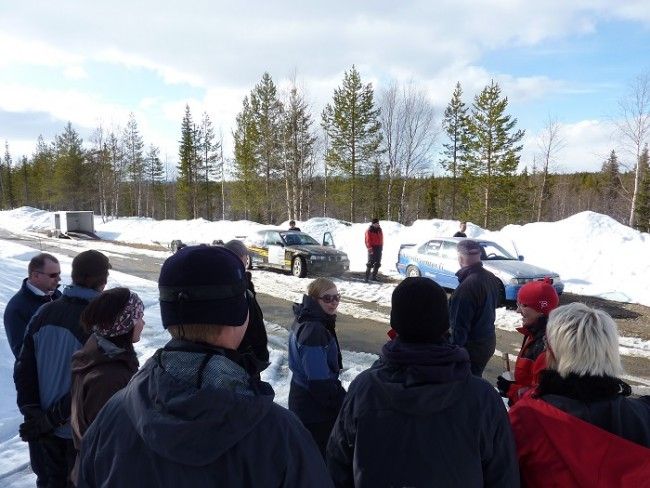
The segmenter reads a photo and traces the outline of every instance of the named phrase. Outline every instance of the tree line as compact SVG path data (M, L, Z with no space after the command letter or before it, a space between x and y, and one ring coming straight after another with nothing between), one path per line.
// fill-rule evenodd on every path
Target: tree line
M550 117L539 139L539 150L530 168L518 171L525 131L508 112L508 99L493 80L468 103L464 98L461 83L457 83L444 112L438 117L425 92L414 83L390 84L376 95L372 85L363 82L357 68L352 65L320 114L314 114L303 90L293 80L281 91L267 72L243 100L232 131L232 158L224 158L223 134L217 134L208 112L195 121L188 104L181 121L177 160L162 162L159 148L145 143L132 113L123 129L95 128L86 144L70 122L50 143L39 137L34 155L13 162L7 143L0 164L0 205L5 209L25 205L52 210L89 209L107 218L142 216L157 218L249 219L267 223L325 215L355 222L376 217L407 223L422 217L468 220L490 229L513 223L559 219L585 209L604 213L647 232L650 228L650 175L647 143L650 132L650 88L647 75L638 78L620 104L619 132L629 148L634 164L622 166L614 149L597 173L560 174L553 171L563 143L559 123Z

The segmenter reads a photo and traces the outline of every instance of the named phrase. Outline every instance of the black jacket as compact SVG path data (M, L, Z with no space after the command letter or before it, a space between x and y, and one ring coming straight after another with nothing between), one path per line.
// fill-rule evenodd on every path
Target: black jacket
M249 322L248 326L238 350L242 354L251 353L257 362L257 369L260 372L267 368L269 363L268 339L263 317L262 311L256 299L256 292L251 277L251 273L247 271L246 274L248 285L249 315Z
M269 384L253 380L239 364L237 352L173 339L149 359L126 387L112 397L87 431L82 441L78 487L206 487L210 486L257 487L332 487L322 458L310 435L293 414L273 402L274 393Z
M44 304L57 299L61 297L61 293L58 289L51 295L37 295L26 284L28 278L25 278L20 289L7 303L4 313L4 325L8 341L15 358L18 359L27 325L37 310Z
M446 344L408 344L397 338L384 346L379 360L368 370L361 373L351 384L327 447L328 468L337 487L421 487L440 486L477 487L481 486L510 487L520 485L514 441L502 399L489 383L471 375L467 351L457 346Z
M449 304L450 316L450 324L453 344L464 346L468 343L485 339L495 334L495 309L501 305L500 280L492 273L484 269L481 262L463 268L456 273L460 283L451 296Z

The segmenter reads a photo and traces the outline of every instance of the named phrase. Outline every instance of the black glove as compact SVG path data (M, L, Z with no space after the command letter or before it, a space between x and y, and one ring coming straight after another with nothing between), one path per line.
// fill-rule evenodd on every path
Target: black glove
M497 388L500 393L501 397L507 398L510 387L515 382L506 379L502 376L500 374L497 378Z
M26 442L36 441L42 436L51 432L54 430L55 426L46 413L40 410L32 410L29 416L25 416L25 422L19 426L19 434L22 440Z

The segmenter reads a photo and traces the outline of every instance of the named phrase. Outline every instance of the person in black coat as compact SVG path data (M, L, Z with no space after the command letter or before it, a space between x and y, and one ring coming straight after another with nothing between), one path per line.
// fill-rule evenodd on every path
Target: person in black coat
M246 271L246 277L248 290L249 308L250 315L248 327L240 345L238 348L238 352L249 355L259 373L268 367L269 361L268 338L264 322L263 313L259 304L256 298L256 293L252 278L250 271ZM247 265L247 258L249 253L244 243L238 240L231 240L224 245L225 248L230 250L241 259L245 266Z
M188 246L168 258L162 266L159 281L161 320L173 338L151 357L124 389L115 394L100 412L82 439L78 488L106 486L179 487L233 486L240 487L303 487L327 488L332 486L323 460L309 434L294 415L273 401L274 393L270 385L256 378L256 373L237 351L249 322L249 309L245 268L236 255L220 246Z
M504 405L498 393L489 383L471 374L468 354L463 348L448 343L447 337L449 325L446 292L429 278L409 277L396 287L392 297L391 325L398 336L383 346L379 361L352 381L327 446L327 464L335 486L360 488L382 486L466 486L519 487L519 475L514 441Z
M43 305L61 297L61 293L58 289L61 277L60 264L56 257L47 253L40 253L33 257L28 264L28 277L23 280L21 288L8 302L4 312L4 326L9 345L16 360L19 356L28 323L39 308ZM30 463L33 471L37 478L36 483L37 487L44 487L48 485L48 479L44 463L41 444L35 441L29 441Z
M451 342L468 350L472 373L480 377L496 349L496 337L495 328L496 308L501 305L501 282L494 274L484 268L480 258L484 252L479 242L468 239L460 241L457 245L458 258L461 268L456 274L460 284L454 291L449 301L450 312Z

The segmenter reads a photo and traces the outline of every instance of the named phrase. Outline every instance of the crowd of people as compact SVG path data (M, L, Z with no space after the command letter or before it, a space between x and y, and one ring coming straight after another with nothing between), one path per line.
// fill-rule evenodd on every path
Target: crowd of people
M16 359L14 375L18 406L24 418L18 433L28 444L37 487L214 486L286 487L519 486L650 487L650 397L632 398L630 386L623 382L616 323L604 312L577 303L561 306L555 288L546 280L528 282L516 295L523 342L513 370L502 373L494 386L481 377L496 348L495 309L500 305L496 278L481 266L479 242L466 238L458 243L459 285L449 300L444 289L428 278L408 277L395 287L392 297L388 336L376 362L344 388L339 377L345 367L336 330L336 314L341 298L335 282L323 277L310 282L301 302L294 304L287 349L291 379L287 410L274 402L274 389L260 377L269 362L268 337L250 273L245 268L248 249L236 239L221 246L186 246L164 261L158 281L161 320L171 339L140 367L133 347L144 329L144 306L138 295L126 288L104 290L111 267L108 257L95 250L81 252L72 261L72 283L59 292L60 266L54 255L40 254L30 260L27 277L4 311L4 323ZM366 278L377 275L383 242L379 222L373 222L366 237L368 256Z

